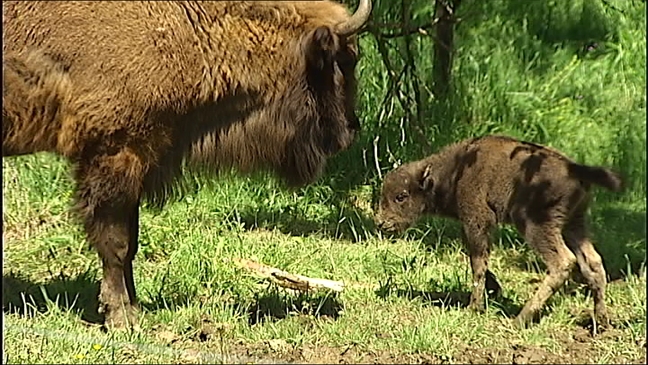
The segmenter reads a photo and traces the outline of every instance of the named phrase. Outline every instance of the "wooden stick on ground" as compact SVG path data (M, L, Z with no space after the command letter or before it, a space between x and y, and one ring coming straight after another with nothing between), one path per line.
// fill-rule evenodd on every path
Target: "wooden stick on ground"
M237 264L242 267L252 271L256 274L273 282L280 286L291 289L306 292L313 289L328 289L337 292L341 292L344 288L344 282L316 278L312 278L301 275L289 273L285 271L246 259L233 259Z

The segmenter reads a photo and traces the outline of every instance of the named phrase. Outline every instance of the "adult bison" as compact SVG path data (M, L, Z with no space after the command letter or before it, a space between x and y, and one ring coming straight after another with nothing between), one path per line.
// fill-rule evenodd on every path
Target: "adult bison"
M120 327L134 319L136 300L132 263L138 248L138 209L142 198L161 205L174 189L185 161L190 167L199 164L215 168L235 167L244 172L262 169L274 171L293 187L315 181L329 156L350 146L360 126L354 110L355 82L354 72L358 54L356 35L371 13L370 0L361 0L357 11L351 15L344 6L330 1L276 2L132 2L3 2L3 157L47 151L67 157L73 164L76 183L76 210L81 214L88 240L97 250L103 265L100 299L107 323Z

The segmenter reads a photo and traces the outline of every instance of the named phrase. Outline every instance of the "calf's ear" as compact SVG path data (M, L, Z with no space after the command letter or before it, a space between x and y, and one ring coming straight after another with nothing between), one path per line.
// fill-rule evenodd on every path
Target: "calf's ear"
M420 180L420 186L423 191L427 191L431 190L434 184L433 178L432 175L432 167L428 164L423 170Z
M312 82L324 82L328 80L333 81L333 72L335 57L339 42L338 37L329 27L321 26L312 31L306 39L305 50L306 54L307 70Z

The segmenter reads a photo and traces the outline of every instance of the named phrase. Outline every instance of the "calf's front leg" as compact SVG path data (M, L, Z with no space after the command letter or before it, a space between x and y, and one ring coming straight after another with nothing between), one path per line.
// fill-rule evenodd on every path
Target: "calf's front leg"
M488 269L488 261L490 253L490 244L489 240L492 227L492 223L481 219L465 219L463 227L463 237L470 256L470 261L473 277L469 309L482 313L485 309L485 301L487 279L491 288L499 293L499 285L495 279L495 277Z

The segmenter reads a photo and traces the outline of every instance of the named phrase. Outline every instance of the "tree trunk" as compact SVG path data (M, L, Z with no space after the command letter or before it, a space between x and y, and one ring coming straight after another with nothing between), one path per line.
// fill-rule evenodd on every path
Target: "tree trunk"
M454 13L460 4L461 0L435 0L435 10L433 19L435 32L434 56L433 73L434 86L433 90L436 98L444 99L450 91L454 30Z

